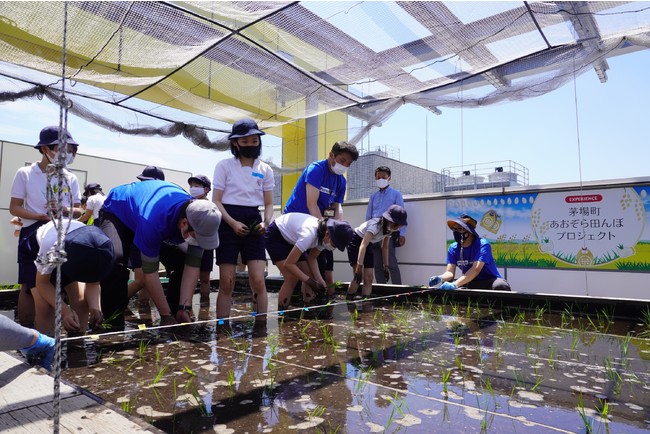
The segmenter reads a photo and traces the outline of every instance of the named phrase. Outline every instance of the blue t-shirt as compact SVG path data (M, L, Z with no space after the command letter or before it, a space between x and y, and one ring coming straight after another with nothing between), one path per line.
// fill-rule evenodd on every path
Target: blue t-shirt
M447 260L447 264L453 264L460 268L464 275L473 265L475 261L480 261L485 263L475 280L493 279L502 277L498 271L492 253L491 246L488 240L481 238L477 239L475 238L471 245L463 249L461 259L461 250L457 242L452 243L448 249Z
M292 194L288 200L284 209L283 213L296 212L310 214L307 206L306 187L307 183L317 188L320 192L317 203L321 213L335 203L343 203L346 189L346 180L344 176L333 174L329 169L329 165L328 160L321 160L311 164L304 170L296 184Z
M159 256L161 243L180 244L184 242L183 236L178 228L178 223L181 206L192 198L186 191L177 185L166 181L149 180L141 182L136 182L116 187L110 191L104 203L104 210L113 214L130 229L134 232L134 243L145 257L155 258Z

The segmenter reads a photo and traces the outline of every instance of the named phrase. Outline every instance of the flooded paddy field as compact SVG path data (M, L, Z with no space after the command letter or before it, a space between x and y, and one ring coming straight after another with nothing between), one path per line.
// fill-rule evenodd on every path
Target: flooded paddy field
M66 343L63 378L170 433L311 432L315 433L406 432L412 433L547 432L642 433L650 428L650 310L634 318L619 318L611 305L593 308L588 314L567 304L560 310L548 303L526 308L511 306L508 301L497 303L426 292L415 295L391 296L369 301L349 302L339 300L326 307L271 313L266 324L254 323L247 296L241 295L235 301L232 314L239 317L227 322L213 322L216 293L208 306L200 307L196 296L195 311L204 323L167 329L147 329ZM156 310L131 305L130 326L143 321L150 326L157 323ZM269 306L276 306L275 294L269 294Z

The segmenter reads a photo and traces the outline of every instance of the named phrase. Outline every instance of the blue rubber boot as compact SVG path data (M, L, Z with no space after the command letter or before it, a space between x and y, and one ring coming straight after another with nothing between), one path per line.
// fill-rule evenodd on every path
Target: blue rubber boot
M39 332L37 340L34 344L28 347L21 349L21 353L25 356L29 363L37 364L50 371L54 356L55 340L52 338Z

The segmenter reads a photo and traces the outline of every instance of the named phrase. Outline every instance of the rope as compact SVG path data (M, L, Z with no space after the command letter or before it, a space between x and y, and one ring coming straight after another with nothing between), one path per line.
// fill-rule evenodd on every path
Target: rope
M324 304L272 311L265 314L260 314L256 312L249 314L233 316L222 318L195 321L190 323L183 323L170 325L147 327L143 324L139 324L137 329L125 330L88 335L68 337L60 340L63 342L82 340L89 338L95 340L110 336L124 335L146 331L151 331L175 328L183 326L209 324L216 323L216 325L224 325L226 322L260 316L273 317L283 317L290 313L308 312L314 310L336 306L351 303L346 300L338 302L328 302ZM373 297L363 300L359 302L372 301L377 301L423 294L434 291L438 291L436 288L425 288L425 289L390 295Z
M52 181L55 176L57 185L54 210L50 205L49 210L51 220L56 222L57 240L52 250L48 254L48 259L56 264L57 273L55 295L55 327L54 331L55 345L54 367L53 428L54 434L58 434L60 429L60 417L61 413L60 396L61 358L61 286L61 266L66 260L66 254L64 250L65 235L69 227L73 212L73 202L71 189L64 171L67 155L67 106L65 94L66 51L68 14L68 3L64 1L64 17L62 51L62 65L61 76L62 80L61 97L64 103L59 106L59 132L56 161L48 166L48 183L46 187L48 204L52 204ZM65 229L63 223L63 198L65 190L70 198L69 218Z
M577 76L575 58L574 54L573 61L573 79L574 101L575 124L576 130L576 136L578 159L579 188L581 198L583 194L582 166L581 164L581 147L579 121L578 105L577 82ZM583 263L586 295L589 296L589 288L588 279L587 264ZM583 237L583 241L582 246L583 250L586 250L586 237Z

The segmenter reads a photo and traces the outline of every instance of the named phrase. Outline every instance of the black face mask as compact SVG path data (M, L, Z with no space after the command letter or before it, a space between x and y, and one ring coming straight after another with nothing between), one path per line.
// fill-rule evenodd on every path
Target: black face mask
M465 232L465 233L454 231L453 233L454 239L457 243L461 243L467 238L469 234Z
M246 158L257 158L259 155L260 151L260 147L258 146L239 146L238 149L240 155Z

